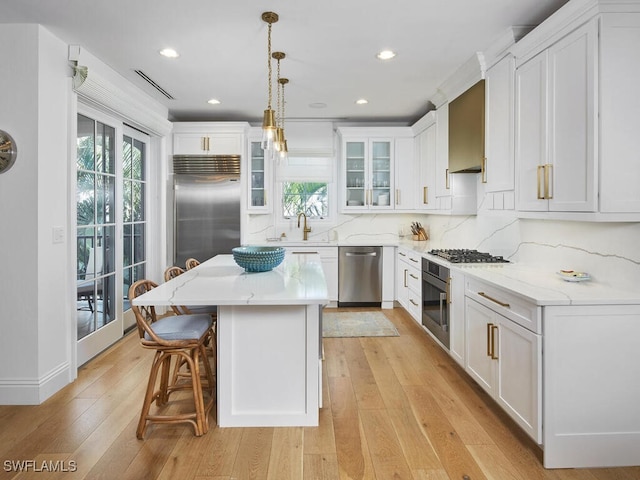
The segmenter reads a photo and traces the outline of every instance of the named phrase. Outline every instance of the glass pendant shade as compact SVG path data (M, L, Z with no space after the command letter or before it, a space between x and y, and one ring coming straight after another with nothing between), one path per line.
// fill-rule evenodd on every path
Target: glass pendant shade
M282 145L282 147L279 152L279 158L281 161L284 160L286 161L288 158L288 150L287 143L286 139L283 138Z
M263 131L262 142L262 146L263 150L273 150L276 134L276 126L275 113L273 109L268 109L264 111L263 123L262 127Z
M278 127L276 130L276 135L274 141L274 146L275 150L279 152L283 150L284 146L284 132L283 128Z

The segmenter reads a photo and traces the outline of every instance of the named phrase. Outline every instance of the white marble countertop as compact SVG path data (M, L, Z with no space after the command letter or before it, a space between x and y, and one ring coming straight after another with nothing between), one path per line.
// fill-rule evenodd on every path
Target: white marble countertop
M232 255L219 255L204 262L198 266L167 282L133 300L135 305L295 305L324 304L328 303L328 291L320 257L316 254L286 254L283 262L270 272L249 273L235 263Z
M498 287L508 290L538 305L603 305L626 304L640 304L640 289L635 289L631 286L627 289L612 286L607 283L596 278L581 282L570 282L563 280L557 272L550 269L544 269L531 265L517 263L497 264L453 264L439 257L427 254L431 249L430 242L408 242L401 242L400 247L414 251L421 256L435 261L452 269L456 269L467 276L491 283Z
M640 304L640 291L618 289L595 279L581 282L571 282L563 280L557 272L514 263L507 264L469 264L463 265L459 264L450 266L460 271L467 276L491 283L497 286L513 292L538 305L591 305Z

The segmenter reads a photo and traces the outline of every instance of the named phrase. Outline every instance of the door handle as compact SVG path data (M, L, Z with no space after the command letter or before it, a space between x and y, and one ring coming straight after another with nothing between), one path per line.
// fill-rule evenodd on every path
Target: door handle
M491 358L497 360L498 358L497 354L496 353L496 341L494 333L497 333L499 336L498 326L496 325L492 325L491 328Z
M501 306L506 308L510 308L510 305L511 304L502 302L488 295L483 292L478 292L478 296L479 295Z
M377 256L377 253L375 252L348 252L347 251L346 256Z

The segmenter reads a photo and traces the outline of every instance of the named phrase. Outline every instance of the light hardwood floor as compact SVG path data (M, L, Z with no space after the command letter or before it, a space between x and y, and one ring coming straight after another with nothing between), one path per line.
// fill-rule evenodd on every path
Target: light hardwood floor
M0 478L29 479L205 479L228 480L268 479L279 480L370 479L461 480L503 479L598 480L640 480L640 467L599 469L545 470L541 465L541 451L498 408L402 309L384 310L400 331L400 337L338 338L324 339L324 404L318 428L212 428L204 437L194 437L190 426L150 426L143 442L134 436L152 353L140 348L136 334L129 335L81 369L77 380L40 406L0 406ZM34 460L29 473L16 474L13 461ZM76 470L72 472L33 472L35 468Z

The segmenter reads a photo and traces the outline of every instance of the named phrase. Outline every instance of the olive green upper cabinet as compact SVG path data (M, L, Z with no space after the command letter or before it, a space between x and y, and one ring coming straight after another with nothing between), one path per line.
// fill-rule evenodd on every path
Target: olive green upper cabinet
M634 61L640 41L640 2L634 1L615 6L608 2L595 1L578 3L569 2L514 46L516 61L516 119L515 123L516 195L517 208L521 217L611 221L640 221L640 191L637 187L640 177L640 96L637 91L637 80L640 76L640 62Z

